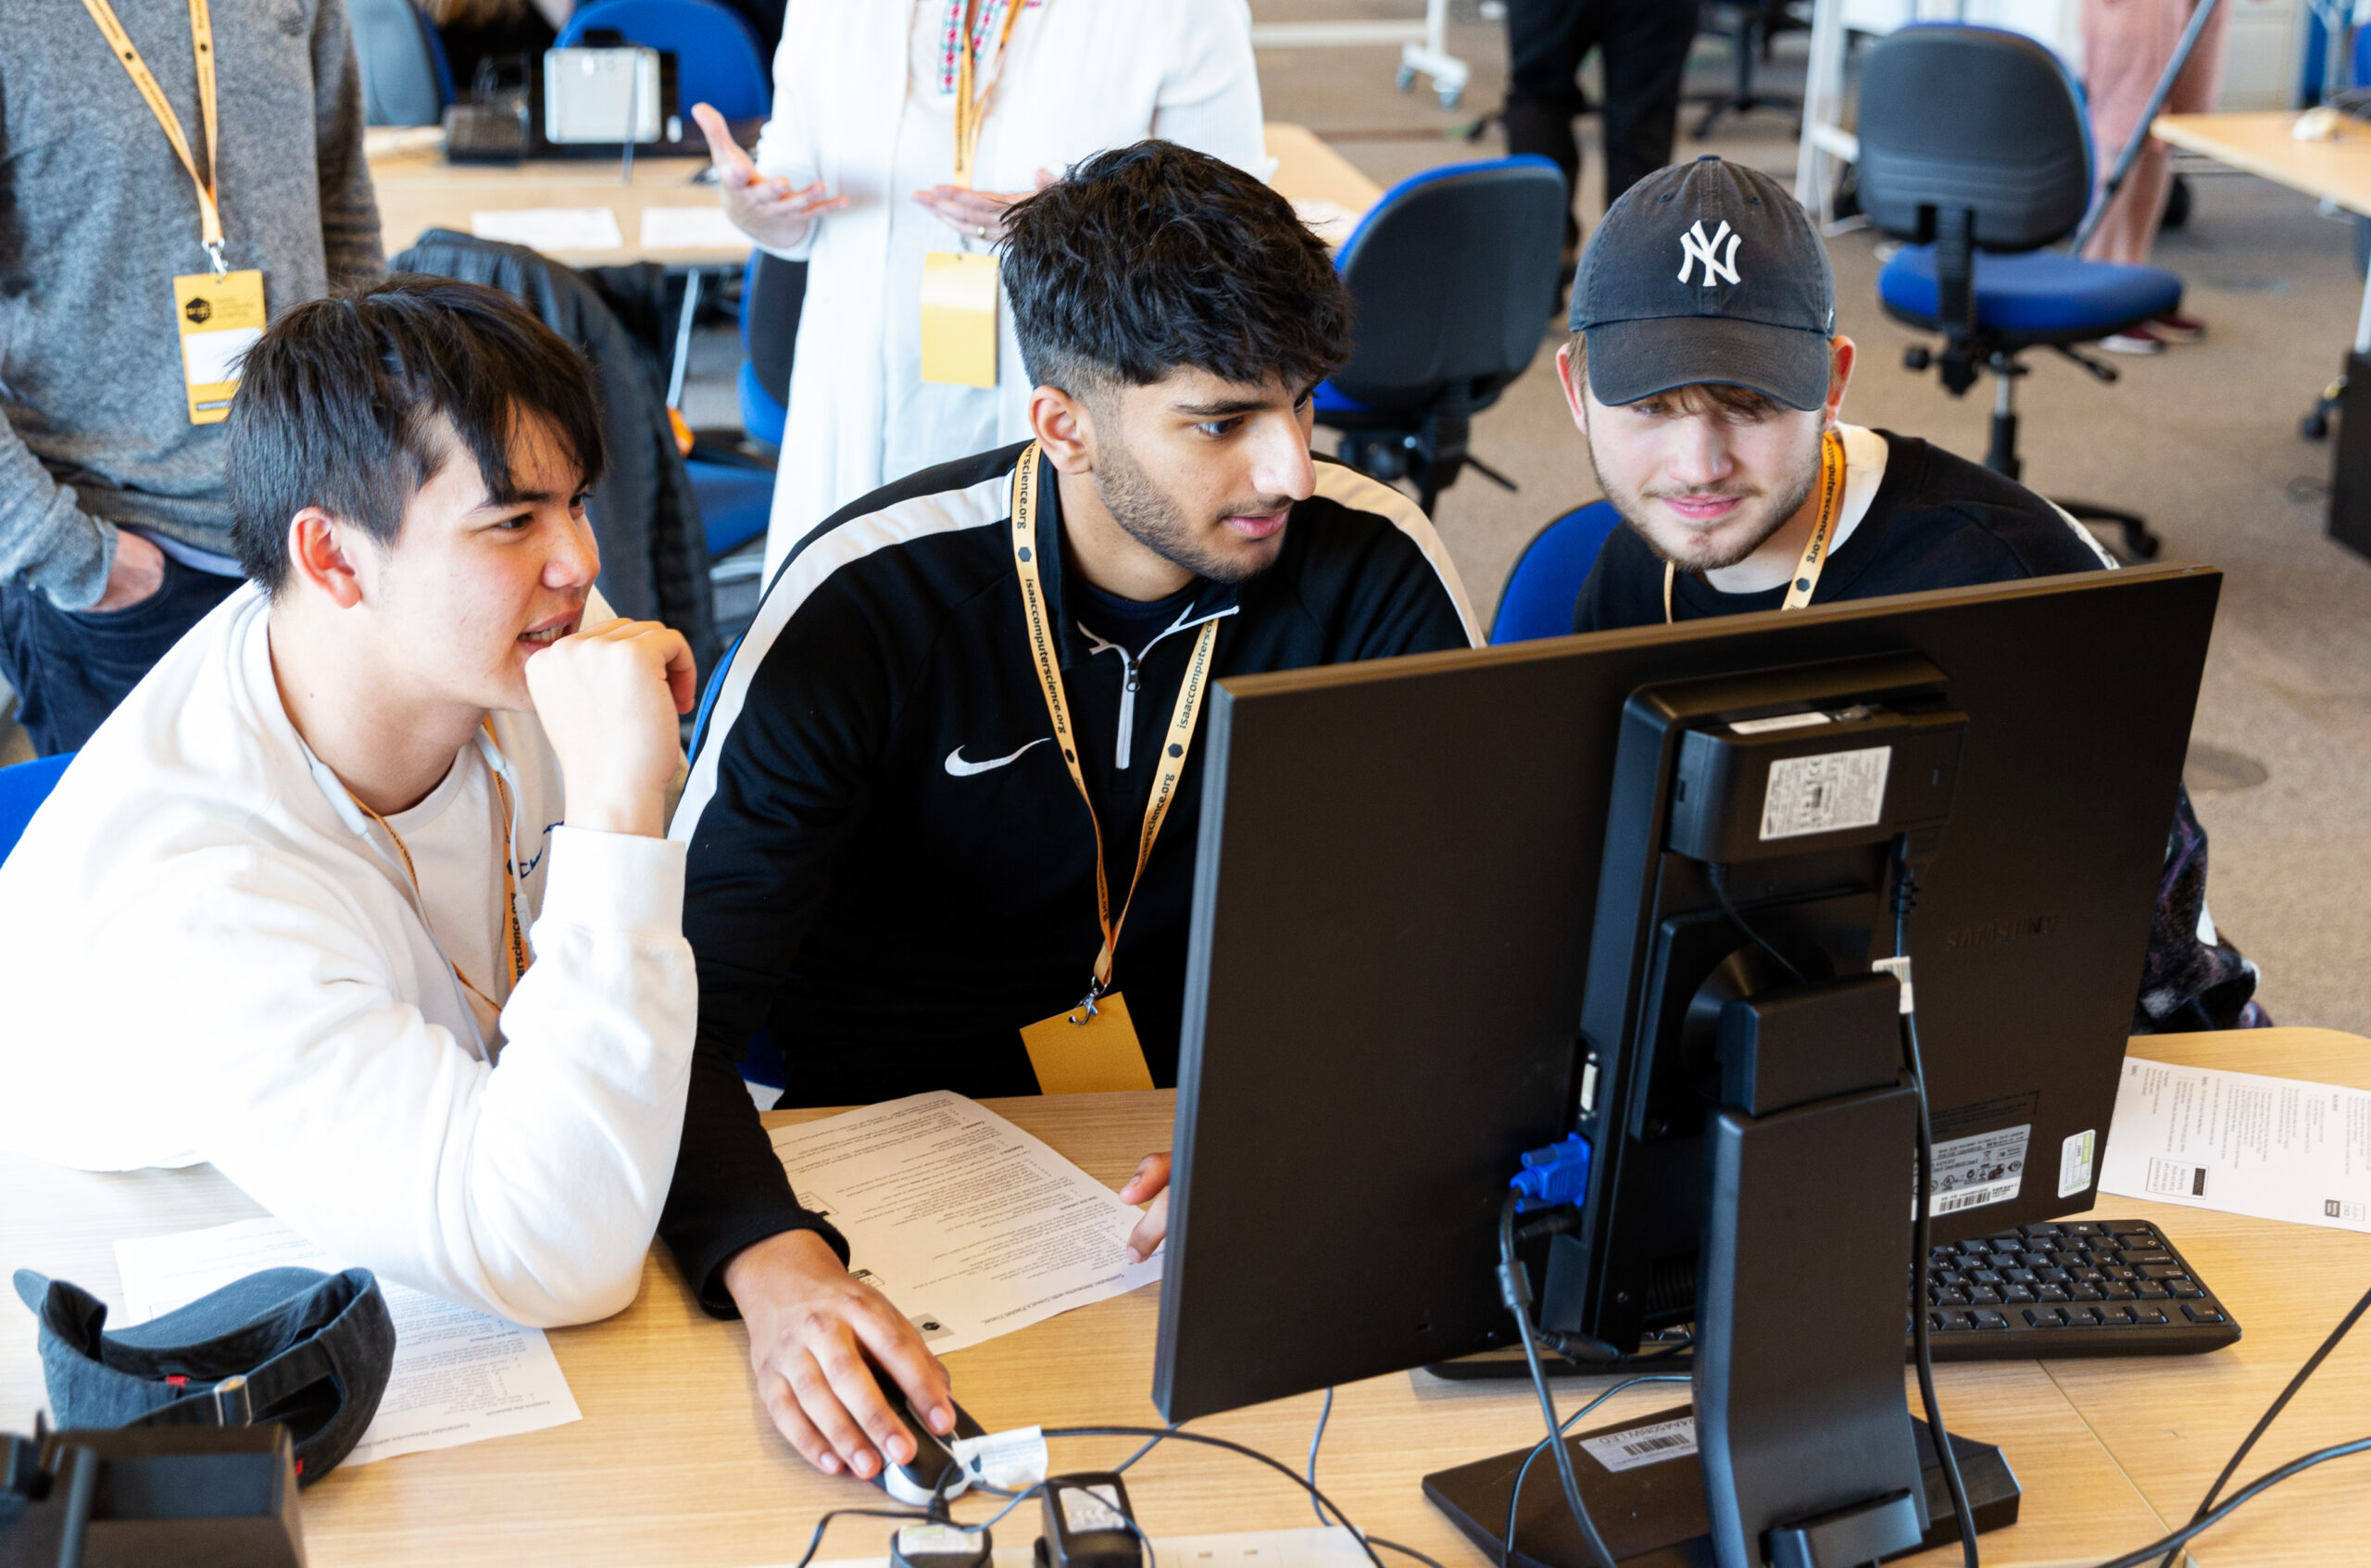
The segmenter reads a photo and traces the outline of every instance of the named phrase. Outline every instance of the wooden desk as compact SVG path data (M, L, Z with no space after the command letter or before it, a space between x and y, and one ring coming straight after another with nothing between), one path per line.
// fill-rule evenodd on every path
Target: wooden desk
M2290 133L2298 114L2277 111L2220 114L2164 115L2151 121L2151 133L2154 138L2335 204L2359 215L2371 216L2371 125L2341 120L2340 135L2327 141L2299 141ZM2366 282L2354 346L2357 354L2371 354L2371 282Z
M611 1321L550 1336L586 1419L575 1425L338 1472L305 1496L310 1557L319 1565L689 1564L731 1568L794 1561L822 1510L878 1501L871 1487L813 1474L775 1435L751 1390L743 1330L701 1316L669 1259L654 1250L636 1305ZM2371 1238L2111 1200L2101 1212L2157 1217L2242 1317L2242 1346L2199 1361L2020 1363L1940 1368L1940 1391L1953 1429L2001 1445L2026 1490L2019 1526L1984 1537L1984 1560L1997 1568L2073 1568L2146 1543L2189 1512L2209 1478L2277 1388L2361 1287ZM1324 1448L1319 1480L1361 1526L1465 1568L1484 1561L1420 1496L1423 1473L1536 1442L1539 1417L1526 1386L1449 1385L1407 1373L1342 1388ZM1148 1397L1158 1292L1147 1288L949 1356L960 1399L988 1425L1160 1424ZM211 1170L92 1176L0 1156L0 1265L60 1273L119 1301L110 1240L228 1221L257 1210ZM1311 1521L1304 1494L1259 1466L1216 1451L1174 1444L1131 1472L1131 1493L1154 1535L1301 1526ZM2365 1514L2359 1473L2337 1464L2292 1482L2209 1538L2200 1561L2212 1564L2359 1562ZM1172 1095L1149 1094L992 1102L1102 1179L1118 1185L1143 1152L1168 1143ZM2371 1085L2371 1042L2305 1030L2138 1043L2143 1053ZM2371 1403L2371 1345L2335 1355L2265 1444L2262 1468L2352 1432L2348 1409ZM0 1425L19 1425L43 1398L31 1319L9 1294L0 1304ZM1307 1395L1196 1424L1292 1462L1305 1450L1318 1401ZM825 1540L824 1559L877 1554L886 1523L849 1520ZM1635 1389L1592 1418L1591 1426L1680 1402L1684 1388ZM1114 1439L1060 1442L1056 1463L1076 1469L1114 1461L1132 1445ZM1604 1386L1593 1380L1559 1383L1561 1407ZM1932 1568L1957 1562L1956 1549L1913 1560ZM769 1115L777 1125L820 1112Z
M749 254L746 243L713 249L642 250L639 241L643 210L651 207L719 206L716 186L693 180L709 164L706 158L636 158L632 185L621 183L620 164L615 160L536 160L510 167L448 164L433 144L416 137L384 140L369 159L380 210L383 247L390 257L407 248L431 227L469 232L473 210L609 207L625 242L619 248L556 253L555 259L578 268L647 260L680 266L738 265ZM1266 127L1269 154L1279 161L1273 185L1290 198L1329 201L1354 215L1363 213L1381 195L1381 188L1303 126L1277 123Z

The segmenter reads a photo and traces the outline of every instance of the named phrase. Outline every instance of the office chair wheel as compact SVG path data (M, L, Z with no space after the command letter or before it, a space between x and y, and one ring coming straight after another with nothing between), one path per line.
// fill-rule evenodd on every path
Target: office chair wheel
M1455 110L1461 101L1461 87L1449 87L1437 90L1437 97L1442 109Z
M1411 91L1417 74L1414 68L1403 65L1397 72L1396 82L1399 91L1405 93Z
M2319 442L2327 439L2329 430L2329 423L2327 410L2317 407L2300 421L2300 433L2302 439L2314 442Z

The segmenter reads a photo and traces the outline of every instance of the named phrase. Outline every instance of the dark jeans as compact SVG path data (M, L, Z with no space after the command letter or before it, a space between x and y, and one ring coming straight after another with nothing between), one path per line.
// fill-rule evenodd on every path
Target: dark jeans
M1580 172L1580 154L1572 121L1588 107L1575 78L1591 49L1603 49L1604 102L1601 110L1609 206L1639 179L1671 162L1685 63L1697 28L1697 0L1508 0L1510 83L1503 115L1509 152L1540 154L1555 161L1564 173L1569 203ZM1566 241L1576 245L1580 228L1568 213Z
M165 652L191 627L239 585L239 580L198 571L167 556L161 589L145 601L114 611L60 610L40 590L21 584L0 583L0 671L19 694L18 718L41 755L78 750Z

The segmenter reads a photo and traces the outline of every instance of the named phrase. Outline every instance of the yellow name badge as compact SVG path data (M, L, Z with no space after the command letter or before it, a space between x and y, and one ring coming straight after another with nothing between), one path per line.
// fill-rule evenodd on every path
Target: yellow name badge
M932 253L926 256L921 292L922 376L925 382L982 387L997 385L998 266L994 256L961 253Z
M1091 1014L1082 1006L1023 1027L1020 1032L1043 1094L1050 1095L1152 1089L1155 1085L1123 997L1115 991L1098 998Z
M239 358L260 338L266 323L263 275L258 270L231 271L219 280L209 273L174 277L173 285L190 418L194 425L223 421L239 383Z

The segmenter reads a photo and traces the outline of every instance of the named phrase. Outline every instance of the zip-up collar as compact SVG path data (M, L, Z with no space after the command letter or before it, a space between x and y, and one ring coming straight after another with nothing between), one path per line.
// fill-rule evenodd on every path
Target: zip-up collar
M1099 651L1084 627L1065 612L1064 582L1068 560L1063 542L1058 471L1041 449L1035 540L1048 619L1056 630L1060 668L1068 672L1076 662ZM1161 639L1195 628L1213 617L1235 613L1240 607L1241 584L1198 578L1194 597L1178 621L1146 646L1146 653Z
M1117 653L1122 662L1123 677L1116 729L1115 769L1123 771L1130 769L1136 694L1140 688L1142 661L1161 640L1200 627L1204 622L1238 613L1239 601L1203 610L1197 595L1197 602L1188 606L1172 624L1148 641L1141 651L1134 652L1099 635L1083 622L1073 622L1073 631L1085 641L1087 654Z

